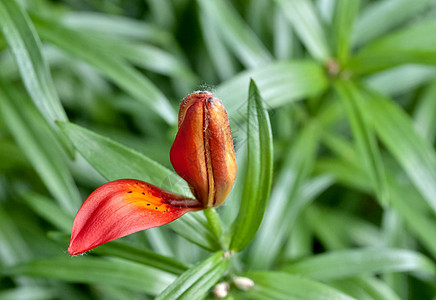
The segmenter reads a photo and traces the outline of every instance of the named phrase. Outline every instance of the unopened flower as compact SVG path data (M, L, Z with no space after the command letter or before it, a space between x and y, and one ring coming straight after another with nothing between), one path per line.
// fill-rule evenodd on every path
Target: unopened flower
M170 153L171 161L177 173L188 182L195 199L189 198L163 190L156 186L136 179L122 179L109 182L99 187L88 197L80 208L74 220L71 238L68 250L70 255L75 255L85 252L102 244L135 232L163 225L175 220L187 212L219 206L223 202L233 186L236 174L236 164L232 138L226 112L220 101L212 96L210 92L196 92L186 97L182 102L179 113L179 129Z
M234 277L233 279L233 283L238 289L243 290L248 290L254 287L254 281L249 278L245 277Z
M202 203L205 208L220 206L230 191L236 176L236 163L233 142L227 114L221 102L208 92L198 92L190 95L183 100L179 113L179 129L170 153L171 162L176 172L188 182L195 197Z
M226 282L222 282L215 285L214 290L214 296L217 298L223 298L227 297L230 287L228 283Z

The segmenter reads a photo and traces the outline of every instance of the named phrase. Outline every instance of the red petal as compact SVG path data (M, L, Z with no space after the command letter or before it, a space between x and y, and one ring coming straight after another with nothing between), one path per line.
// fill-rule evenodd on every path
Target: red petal
M147 229L163 225L175 220L187 212L202 209L201 205L197 200L187 199L185 197L165 191L155 186L142 181L130 179L122 179L107 183L99 187L88 197L79 210L74 220L71 239L68 251L70 255L76 255L85 252L102 244L138 231Z
M187 110L180 109L179 118L179 130L170 151L170 159L175 171L193 188L194 196L202 202L207 203L209 192L209 181L207 169L206 155L207 151L204 144L204 101L208 95L200 95L192 94L186 97L181 106ZM197 97L192 97L194 95Z

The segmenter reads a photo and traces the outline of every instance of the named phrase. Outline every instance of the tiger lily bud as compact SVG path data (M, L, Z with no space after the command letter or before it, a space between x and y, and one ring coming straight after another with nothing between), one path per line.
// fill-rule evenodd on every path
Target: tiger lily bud
M204 208L216 207L221 205L231 190L236 176L236 163L233 142L227 114L220 100L213 97L211 93L206 91L201 91L190 94L182 101L179 112L178 127L179 129L170 152L171 163L178 174L187 181L195 197L202 203Z

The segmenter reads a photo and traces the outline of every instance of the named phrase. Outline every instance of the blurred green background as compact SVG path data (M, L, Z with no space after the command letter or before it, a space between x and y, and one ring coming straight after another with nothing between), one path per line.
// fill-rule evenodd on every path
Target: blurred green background
M181 274L193 282L183 284L193 298L213 298L213 286L222 280L230 283L229 299L435 299L436 217L436 1L432 0L190 0L0 0L0 299L153 299ZM274 165L272 189L262 224L249 247L231 258L230 266L206 270L197 264L221 248L202 212L189 214L172 224L132 235L75 258L67 257L67 244L74 214L91 191L108 180L135 176L167 189L186 191L186 185L176 176L154 176L151 160L171 169L169 151L177 130L177 110L181 99L194 90L210 90L222 101L228 112L238 161L238 178L228 200L217 210L224 233L221 239L231 236L231 224L237 218L247 163L247 102L250 77L255 81L269 113L273 135ZM256 286L244 292L232 283L235 275L253 278ZM213 275L205 285L196 277L206 276L206 271Z

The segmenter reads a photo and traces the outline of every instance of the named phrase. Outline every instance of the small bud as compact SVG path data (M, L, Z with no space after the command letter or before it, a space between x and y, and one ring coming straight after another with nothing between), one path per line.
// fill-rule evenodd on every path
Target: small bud
M228 294L229 288L230 288L228 283L226 282L222 282L218 284L214 287L214 296L217 298L225 298Z
M233 279L233 283L238 289L247 291L247 290L251 289L254 285L254 281L246 277L234 277Z
M213 97L210 92L200 91L188 95L181 103L179 114L179 129L170 153L171 162L176 172L187 181L195 197L202 203L204 208L216 207L221 205L231 190L236 176L236 163L233 142L227 114L220 100Z

